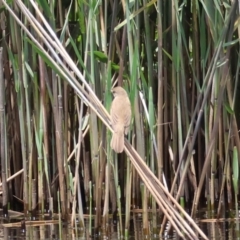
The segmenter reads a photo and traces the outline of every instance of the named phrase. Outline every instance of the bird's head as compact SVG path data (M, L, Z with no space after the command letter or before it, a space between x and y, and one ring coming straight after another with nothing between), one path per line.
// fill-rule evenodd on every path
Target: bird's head
M114 88L110 91L112 92L114 97L119 96L128 96L126 91L121 87L120 88L119 86Z

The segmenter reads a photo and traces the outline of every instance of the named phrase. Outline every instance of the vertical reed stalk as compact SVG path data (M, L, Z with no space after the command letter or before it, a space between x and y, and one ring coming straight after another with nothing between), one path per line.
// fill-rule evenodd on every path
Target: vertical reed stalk
M77 195L80 196L78 199L80 204L81 203L80 181L79 176L80 159L80 155L82 138L82 131L81 126L83 114L83 103L81 102L79 117L79 127L78 146L79 146L78 149L76 156L76 162L75 175L73 191L73 197L72 212L72 216L71 223L73 227L75 222L76 217L77 197ZM82 203L79 207L79 224L81 228L84 228L84 221L83 216Z
M17 90L17 99L19 120L20 130L21 151L22 157L22 162L24 171L23 178L23 189L24 211L26 215L26 212L27 214L29 201L28 200L29 193L28 178L28 142L26 128L26 121L27 123L25 112L26 112L26 108L24 90L24 81L23 70L22 65L23 67L22 48L21 41L18 40L22 38L21 33L19 28L16 22L12 22L12 30L16 32L14 33L16 34L12 35L15 39L14 40L13 53L13 57L16 64L14 67L14 78L15 86ZM18 11L16 6L14 3L14 7L15 11Z
M162 32L163 32L162 25L162 5L163 5L162 1L158 0L157 5L159 10L158 13L158 19L157 17L158 23L157 33L158 35L158 89L157 118L157 133L158 153L157 157L158 163L157 165L158 169L158 177L161 182L163 178L163 166L164 158L163 160L164 148L164 144L163 140L164 134L163 120L164 116L163 112L164 106L164 92L163 71L163 53L162 49L163 45L163 41Z
M126 196L125 213L125 236L127 235L129 236L129 231L128 233L130 226L130 214L131 208L132 190L132 166L129 160L127 162L127 166L126 183ZM126 234L127 232L128 234Z
M7 164L7 157L6 150L8 149L7 146L6 126L5 111L5 80L3 74L3 49L1 46L0 51L0 144L1 168L2 187L3 193L3 203L2 201L3 207L3 215L6 216L8 215L8 210L7 206L8 202L8 195L7 176L7 171L6 171L8 167Z

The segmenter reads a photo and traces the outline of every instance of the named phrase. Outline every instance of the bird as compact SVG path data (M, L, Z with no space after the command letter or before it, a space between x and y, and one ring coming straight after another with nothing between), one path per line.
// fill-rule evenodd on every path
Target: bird
M113 133L110 146L116 153L120 153L123 152L124 146L124 134L127 134L129 131L130 124L132 112L131 114L131 104L127 93L122 87L118 86L118 87L113 88L111 92L113 93L114 98L111 105L110 110L111 124L114 132Z

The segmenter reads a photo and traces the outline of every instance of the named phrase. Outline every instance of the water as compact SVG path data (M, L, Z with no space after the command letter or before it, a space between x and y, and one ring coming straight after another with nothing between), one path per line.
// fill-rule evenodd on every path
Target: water
M148 228L149 236L145 235L147 229L143 229L143 224L141 214L137 214L131 218L129 236L130 237L126 238L121 237L119 222L111 219L106 227L99 229L95 234L93 228L90 234L88 219L85 222L85 229L81 231L80 228L72 228L70 224L59 224L58 220L53 221L47 220L40 223L35 221L25 222L25 230L24 228L24 224L21 224L22 216L11 220L2 219L0 227L0 240L57 240L59 239L68 240L99 239L140 239L138 240L147 239L166 239L171 240L180 239L174 231L170 231L170 233L166 233L166 236L160 238L158 234L161 226L157 226L157 230L153 228L153 223L150 219L148 223ZM219 219L213 218L209 218L207 212L201 214L202 218L197 218L196 222L209 239L210 240L233 240L240 239L239 228L240 225L239 220L232 217ZM19 225L14 226L14 222Z

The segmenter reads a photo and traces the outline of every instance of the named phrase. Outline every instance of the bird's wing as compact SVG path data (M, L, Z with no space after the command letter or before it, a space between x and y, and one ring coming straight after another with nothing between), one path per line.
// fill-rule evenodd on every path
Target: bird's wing
M112 125L116 124L118 121L118 115L112 111L111 112L111 121Z
M131 115L131 108L129 100L124 97L115 97L112 103L112 105L110 109L111 123L113 128L115 132L119 130L117 129L121 129L125 131L125 133L127 133L126 128L127 127L130 125Z
M131 106L129 101L129 104L125 105L127 106L125 110L126 111L125 114L124 119L125 133L126 134L128 133L131 119Z

